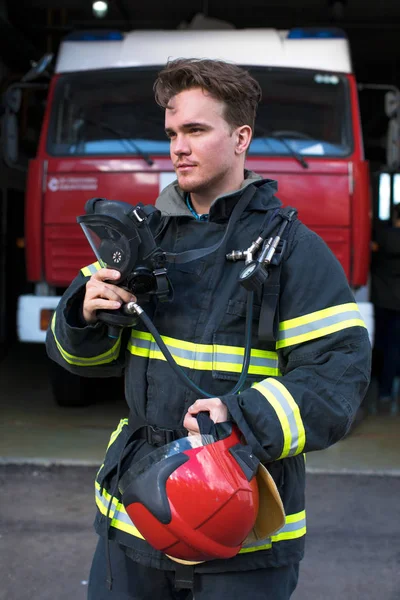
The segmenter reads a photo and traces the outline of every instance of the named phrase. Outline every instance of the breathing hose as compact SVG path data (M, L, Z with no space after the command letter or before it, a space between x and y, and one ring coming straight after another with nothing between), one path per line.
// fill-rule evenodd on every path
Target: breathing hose
M142 308L135 302L130 302L124 306L124 314L136 314L141 320L155 340L160 350L168 363L182 382L190 388L191 390L205 398L210 398L215 397L215 394L210 394L196 385L176 362L154 324ZM248 291L247 296L246 315L245 338L245 348L242 372L241 373L238 381L232 390L227 394L235 394L239 392L245 383L249 369L251 353L252 325L253 309L254 291Z

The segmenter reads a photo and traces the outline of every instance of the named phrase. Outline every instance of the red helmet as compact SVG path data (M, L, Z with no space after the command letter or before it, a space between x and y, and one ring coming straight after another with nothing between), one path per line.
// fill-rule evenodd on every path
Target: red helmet
M284 525L284 512L277 489L267 470L261 465L248 446L241 443L239 430L230 423L216 424L212 422L212 434L191 435L175 441L152 452L129 468L122 477L119 484L123 503L130 518L149 544L179 562L199 562L233 557L238 553L247 538L263 539ZM263 496L259 503L259 492Z

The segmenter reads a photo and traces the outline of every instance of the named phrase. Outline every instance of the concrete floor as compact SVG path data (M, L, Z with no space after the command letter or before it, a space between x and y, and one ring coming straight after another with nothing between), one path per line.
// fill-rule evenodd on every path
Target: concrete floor
M42 467L35 465L0 465L1 508L0 523L0 600L84 600L87 596L88 574L97 539L92 526L95 512L93 481L96 469L92 467ZM400 571L399 567L400 537L400 478L390 477L308 474L307 483L307 524L308 528L305 559L301 563L299 585L291 600L400 600ZM154 593L153 600L166 600Z
M53 402L47 376L47 358L42 345L16 345L5 359L0 364L0 403L1 409L0 432L0 462L7 464L14 463L56 464L97 466L101 463L110 434L115 428L120 418L126 417L125 403L120 398L82 408L60 408ZM400 416L368 415L354 430L350 435L329 449L307 454L307 471L317 473L348 473L400 475Z

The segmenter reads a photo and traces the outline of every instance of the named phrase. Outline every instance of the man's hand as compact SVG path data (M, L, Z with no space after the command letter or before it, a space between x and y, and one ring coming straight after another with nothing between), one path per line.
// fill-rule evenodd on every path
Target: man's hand
M215 423L228 421L228 409L219 398L210 398L208 399L198 399L194 404L189 407L184 419L183 426L188 430L189 434L199 434L199 429L196 415L201 412L208 412L211 420Z
M120 277L120 273L112 269L102 268L90 277L86 285L86 290L83 305L83 316L88 325L97 322L96 313L97 310L115 310L119 309L122 303L127 303L131 301L136 301L136 297L130 292L124 289L105 281L117 281Z

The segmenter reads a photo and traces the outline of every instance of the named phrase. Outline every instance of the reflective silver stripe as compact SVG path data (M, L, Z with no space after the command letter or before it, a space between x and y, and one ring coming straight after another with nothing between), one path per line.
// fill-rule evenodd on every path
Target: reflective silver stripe
M132 522L121 502L113 497L109 513L111 521L111 526L139 538L144 539L143 537ZM110 499L110 495L104 489L102 494L100 494L100 486L96 481L95 488L95 494L96 504L100 512L106 517L108 509Z
M92 357L80 357L72 355L65 351L57 339L55 331L56 317L56 313L54 313L51 325L51 329L58 349L63 359L68 363L74 365L87 367L105 364L112 362L118 358L121 344L121 338L120 336L111 349L100 355Z
M92 275L102 268L102 266L99 261L96 262L91 264L81 269L82 274L87 277Z
M283 331L279 332L279 340L285 339L305 334L322 328L329 327L340 322L352 319L359 319L361 314L357 311L348 311L337 315L328 317L306 324Z
M250 364L254 367L268 367L272 369L278 369L278 358L276 354L276 358L258 357L251 356ZM242 366L244 356L232 355L225 354L218 351L214 353L214 361L220 363L233 363Z
M192 369L203 370L211 370L229 372L241 372L244 356L244 348L232 346L211 345L190 343L182 340L177 340L162 336L164 342L178 364ZM249 370L250 374L269 375L279 375L277 352L252 349ZM157 360L166 360L152 337L143 335L143 332L133 332L128 347L129 351L133 354Z
M212 352L193 351L189 351L166 344L169 350L174 357L184 359L195 362L197 361L204 362L209 361L212 357ZM154 341L139 339L135 338L135 342L131 341L131 346L135 346L149 350L149 354L162 353L156 342Z
M279 458L283 458L296 455L303 451L305 443L305 431L298 406L288 390L278 379L269 378L253 385L253 388L258 390L264 396L274 409L281 425L283 436L283 449Z
M302 511L294 515L288 515L286 518L286 522L284 526L274 534L271 536L263 539L256 542L252 542L243 546L240 553L247 553L253 551L270 548L272 544L281 541L296 539L305 535L306 533L306 516L305 511Z
M114 499L110 509L110 517L127 524L132 526L132 522L121 503ZM96 487L95 494L96 492L96 498L99 499L102 505L107 511L108 509L109 500L107 500L102 496Z
M272 536L243 546L240 553L247 553L271 547L273 543L302 537L306 532L306 522L305 511L295 514L286 516L286 524ZM113 497L109 513L111 521L111 526L139 538L144 539L129 517L121 501ZM100 495L100 486L96 481L96 487L95 491L96 499L96 504L102 515L106 516L110 499L110 495L104 490Z
M346 303L348 304L339 305L288 320L280 323L279 328L278 340L276 344L277 349L300 343L328 335L347 328L355 326L367 328L366 327L356 303Z
M86 367L107 364L117 359L119 355L120 345L120 341L119 339L118 347L114 347L112 352L108 354L105 358L97 357L87 358L73 357L69 356L60 346L59 349L60 353L64 360L70 364Z
M95 264L90 264L92 265L88 265L87 267L91 274L95 274L96 273L98 269ZM97 264L99 264L98 262Z

